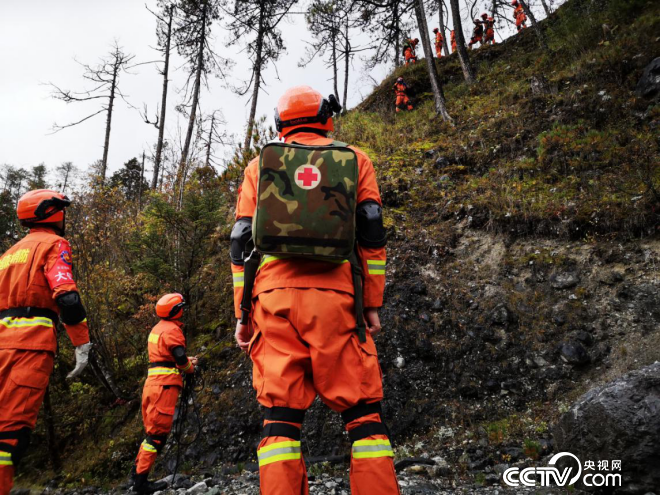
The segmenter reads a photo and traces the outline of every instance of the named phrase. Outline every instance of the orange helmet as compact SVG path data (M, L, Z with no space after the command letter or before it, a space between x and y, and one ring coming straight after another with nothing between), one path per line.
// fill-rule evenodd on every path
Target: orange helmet
M488 14L486 13L482 13L481 17L484 19L487 19L488 18Z
M333 131L334 127L332 117L333 113L338 114L342 108L333 93L326 99L318 92L308 86L297 86L287 90L279 99L275 112L276 127L281 138L293 130L304 127L318 129L326 131Z
M70 206L71 202L66 196L56 191L45 189L40 189L27 192L19 199L17 206L17 215L19 220L29 223L51 223L64 220L64 208Z
M182 295L178 293L170 293L172 294L167 294L161 297L156 304L156 314L161 318L169 320L180 318L183 314L183 309L186 304Z

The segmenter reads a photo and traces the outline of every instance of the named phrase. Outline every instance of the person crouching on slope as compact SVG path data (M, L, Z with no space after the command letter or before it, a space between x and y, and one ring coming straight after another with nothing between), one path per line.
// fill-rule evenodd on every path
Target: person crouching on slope
M57 345L56 327L58 320L62 322L75 349L76 367L66 378L72 378L80 374L86 366L91 347L85 309L82 305L72 271L72 258L70 245L63 237L65 229L65 210L72 202L64 195L53 190L41 189L28 192L18 200L17 215L22 226L29 228L29 233L0 257L0 495L8 495L13 485L14 472L27 449L53 369Z
M405 104L408 111L413 110L413 106L407 94L408 87L403 78L404 77L398 77L394 86L394 89L396 98L395 103L396 110L397 114Z
M381 200L373 164L363 150L328 139L328 133L334 129L332 115L342 109L332 94L327 100L310 86L297 86L286 91L276 106L276 125L283 143L269 143L246 168L236 207L236 222L231 235L231 255L237 323L235 336L239 347L253 360L253 384L259 402L265 409L262 438L257 451L262 495L308 495L307 472L300 445L303 417L317 395L333 410L341 414L352 445L350 480L352 495L399 495L388 430L383 423L380 402L383 398L382 377L373 336L382 331L377 310L382 305L386 263L386 233L383 225ZM251 274L255 264L259 266L252 288ZM264 253L260 262L253 263L254 254Z
M184 313L185 302L181 294L173 293L162 296L156 304L156 314L161 319L148 336L149 369L142 396L142 413L145 430L147 435L140 447L132 472L133 490L138 493L150 493L167 488L167 482L150 482L147 478L158 454L166 444L167 437L171 431L177 401L183 385L182 373L194 374L197 357L186 357L186 341L182 330L183 324L180 320Z

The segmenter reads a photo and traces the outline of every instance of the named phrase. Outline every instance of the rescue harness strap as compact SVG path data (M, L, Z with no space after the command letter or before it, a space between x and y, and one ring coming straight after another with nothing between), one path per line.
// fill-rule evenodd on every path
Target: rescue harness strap
M11 317L25 318L42 317L52 320L54 325L56 325L59 319L58 314L54 311L49 309L36 307L19 307L17 308L12 308L0 311L0 319Z
M345 424L347 424L361 417L366 416L370 414L378 414L382 416L381 401L373 403L360 403L346 410L341 413L342 418Z
M275 436L280 436L290 438L294 440L300 441L301 437L301 433L300 429L292 425L284 423L269 423L263 428L262 437L263 438Z
M266 408L265 415L265 419L275 421L282 421L294 423L303 423L306 410L302 409L296 409L285 407L278 407L276 406L271 408Z
M348 432L350 440L352 443L363 439L373 435L379 435L390 436L389 431L385 424L381 423L368 423L359 426L353 429Z
M352 274L354 289L355 312L356 322L356 328L359 340L362 344L366 342L366 327L363 312L363 288L362 279L363 271L355 251L354 249L349 258Z
M256 276L260 263L261 256L255 248L244 261L244 290L242 300L240 305L241 313L241 324L247 325L249 321L249 316L251 309L253 288Z
M148 367L150 368L163 367L172 368L176 368L176 363L174 362L165 361L162 361L158 362L150 362Z

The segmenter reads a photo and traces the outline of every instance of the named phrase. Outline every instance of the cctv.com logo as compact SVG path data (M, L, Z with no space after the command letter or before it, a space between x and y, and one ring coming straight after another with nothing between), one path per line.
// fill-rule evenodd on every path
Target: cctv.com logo
M611 464L606 460L598 461L598 472L596 472L596 463L592 461L586 461L583 469L581 461L573 454L568 452L560 452L551 458L547 467L530 467L522 469L516 468L509 468L504 472L503 479L508 486L515 487L534 487L538 486L545 487L557 486L561 487L573 485L580 480L587 487L621 487L621 474L612 471L621 471L621 460L612 460ZM562 471L555 467L560 458L567 456L574 460L569 463L577 465L564 467Z

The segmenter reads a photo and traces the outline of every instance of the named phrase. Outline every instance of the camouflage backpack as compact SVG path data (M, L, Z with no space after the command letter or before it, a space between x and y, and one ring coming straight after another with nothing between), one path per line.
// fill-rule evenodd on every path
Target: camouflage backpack
M354 249L356 224L355 217L357 194L358 170L356 153L344 144L336 141L326 146L305 146L297 144L271 143L265 146L260 153L256 208L253 220L253 238L256 250L265 254L304 256L327 259L348 259Z

